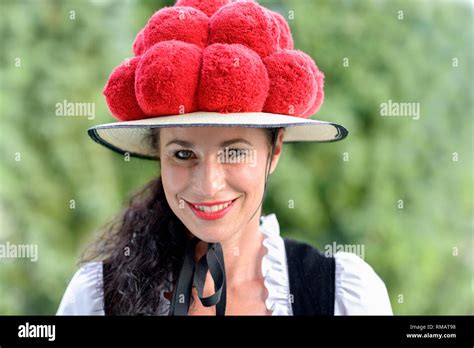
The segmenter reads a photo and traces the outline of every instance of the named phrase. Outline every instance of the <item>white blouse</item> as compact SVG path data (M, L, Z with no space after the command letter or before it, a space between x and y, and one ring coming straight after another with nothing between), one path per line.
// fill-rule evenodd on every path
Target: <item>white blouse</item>
M372 267L355 254L343 252L334 253L335 263L335 315L393 315L387 291L384 283L374 271ZM275 214L261 217L260 230L264 235L263 245L268 249L262 260L262 272L264 279L264 284L268 291L266 306L274 315L293 315L290 299L289 280L285 246ZM89 262L77 271L70 282L64 294L56 315L104 315L102 267L102 262ZM160 294L160 305L158 309L158 315L168 315L170 302L163 294L172 289L164 288Z

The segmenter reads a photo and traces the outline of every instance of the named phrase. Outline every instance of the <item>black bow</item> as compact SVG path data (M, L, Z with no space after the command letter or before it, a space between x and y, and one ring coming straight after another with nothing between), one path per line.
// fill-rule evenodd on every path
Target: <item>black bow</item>
M199 239L195 237L187 242L185 253L184 260L172 299L169 315L179 315L184 316L188 315L193 284L197 289L199 298L203 306L210 307L216 304L216 315L225 315L226 301L226 278L224 260L221 243L209 243L207 251L196 264L195 261L195 250ZM204 288L206 276L208 271L210 271L214 284L215 293L207 297L203 297Z

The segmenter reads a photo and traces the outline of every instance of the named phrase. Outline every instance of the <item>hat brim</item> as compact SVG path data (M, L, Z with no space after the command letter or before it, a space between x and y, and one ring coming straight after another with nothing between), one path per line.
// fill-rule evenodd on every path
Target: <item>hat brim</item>
M98 143L120 154L128 154L133 157L148 159L157 159L156 152L150 141L150 130L154 128L177 127L239 127L262 128L286 128L283 139L284 143L293 142L331 142L344 139L349 133L342 125L329 122L278 114L259 112L233 113L195 112L191 113L169 116L163 116L132 121L117 122L95 126L87 130L89 136Z

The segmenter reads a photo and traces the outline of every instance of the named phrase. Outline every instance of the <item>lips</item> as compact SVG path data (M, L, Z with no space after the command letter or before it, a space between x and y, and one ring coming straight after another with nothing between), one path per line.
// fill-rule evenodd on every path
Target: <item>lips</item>
M233 207L234 203L239 197L232 200L222 201L218 201L210 203L195 203L187 202L193 212L200 218L207 220L213 220L218 219L226 215L229 210Z

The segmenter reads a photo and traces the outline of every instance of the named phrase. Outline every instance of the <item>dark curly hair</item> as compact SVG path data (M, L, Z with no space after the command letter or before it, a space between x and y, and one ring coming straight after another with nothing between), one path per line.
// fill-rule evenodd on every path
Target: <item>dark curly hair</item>
M166 287L173 287L169 276L171 271L172 279L177 279L184 256L184 249L189 231L173 212L167 202L160 176L150 181L130 198L128 206L109 223L103 227L99 238L90 246L86 250L81 259L81 263L93 261L102 261L104 271L104 309L106 315L156 315L160 299L160 291ZM269 144L274 150L279 128L263 128ZM155 148L159 149L159 128L151 131L149 140Z

